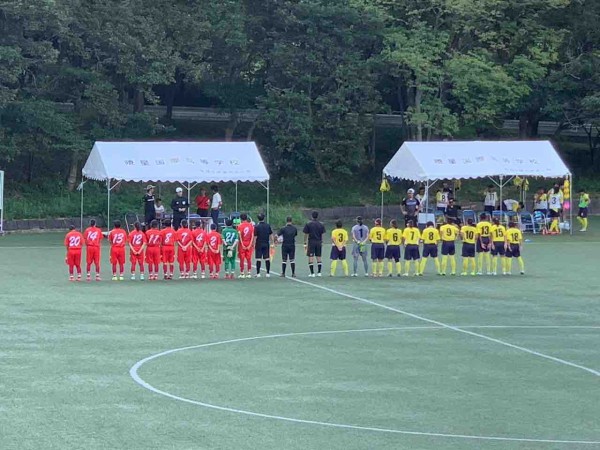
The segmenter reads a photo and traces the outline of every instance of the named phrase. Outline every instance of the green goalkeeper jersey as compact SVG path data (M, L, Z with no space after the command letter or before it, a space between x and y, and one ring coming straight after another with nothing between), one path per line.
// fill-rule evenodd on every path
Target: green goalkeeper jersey
M235 243L239 241L239 233L235 228L227 227L222 230L222 237L224 245L223 244L223 248L225 253L229 247L233 247Z

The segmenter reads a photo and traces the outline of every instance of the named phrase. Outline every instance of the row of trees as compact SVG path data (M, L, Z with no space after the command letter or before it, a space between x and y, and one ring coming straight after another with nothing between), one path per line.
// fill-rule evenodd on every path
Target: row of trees
M600 115L600 2L593 0L92 0L10 0L0 2L0 163L11 167L11 176L32 182L40 177L61 175L71 189L76 185L81 164L95 139L145 138L176 133L177 125L169 121L173 106L214 106L230 113L232 118L223 131L225 139L240 138L240 110L260 109L259 117L242 135L259 141L274 175L314 174L321 179L379 168L373 142L373 114L395 112L404 117L403 138L419 140L493 135L502 118L519 117L521 137L536 136L539 119L556 120L566 125L587 125L592 150L600 145L597 119ZM167 119L159 122L143 110L146 104L166 104Z

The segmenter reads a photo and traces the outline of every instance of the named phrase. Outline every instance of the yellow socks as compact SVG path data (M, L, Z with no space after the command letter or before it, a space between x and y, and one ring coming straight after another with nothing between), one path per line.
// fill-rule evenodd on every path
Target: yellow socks
M433 258L438 275L440 273L441 273L439 258L435 257L437 258Z
M476 263L475 258L469 258L471 265L472 269L471 270L471 274L474 275L476 274Z
M333 260L331 264L331 273L330 271L331 276L334 276L337 268L338 260Z
M559 228L559 224L558 219L554 218L552 222L550 228L550 232L554 232L558 233L560 232Z
M525 269L525 266L524 261L522 257L518 257L518 261L521 273L524 273Z
M388 270L388 275L392 275L393 273L393 265L392 261L388 261L387 265L388 267L387 272Z
M405 275L407 275L409 274L412 261L411 260L407 260L405 264Z
M420 269L419 273L423 274L425 270L428 258L427 257L423 257L421 262Z
M380 262L379 263L379 276L383 276L384 268L384 262L382 261Z
M484 252L482 252L478 254L478 266L479 272L483 272L483 268Z
M492 263L492 271L493 273L497 273L497 271L498 261L499 257L494 257Z
M349 268L347 260L343 259L345 260L342 260L342 265L345 277L349 275Z
M445 255L443 256L442 257L441 268L441 272L445 274L447 270L448 258L448 257L449 256Z
M489 252L485 252L484 255L484 259L485 257L487 271L488 273L491 272L491 256Z
M455 274L456 272L456 265L457 267L456 259L454 255L450 255L451 273L451 274Z
M400 261L396 263L396 270L397 274L401 274L402 272L402 264Z
M469 258L463 258L462 263L463 274L466 274L468 269L468 262Z

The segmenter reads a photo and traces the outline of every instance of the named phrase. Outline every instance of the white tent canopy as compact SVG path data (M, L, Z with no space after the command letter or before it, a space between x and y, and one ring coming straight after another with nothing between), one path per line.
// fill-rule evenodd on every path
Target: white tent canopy
M444 179L463 179L500 176L523 176L555 178L569 176L570 172L550 142L546 141L451 141L447 142L405 142L382 171L388 176L415 181L422 181Z
M427 191L438 180L484 178L490 178L500 189L500 202L502 202L503 187L515 176L528 177L562 178L567 177L571 180L571 173L550 141L444 141L440 142L405 142L385 167L382 175L391 177L425 183ZM572 225L572 206L570 212ZM572 190L572 181L569 188Z
M188 192L188 201L192 190L200 182L236 182L236 210L237 208L237 182L258 182L267 190L267 219L269 211L269 175L256 144L252 142L163 142L159 141L147 142L109 142L97 141L94 146L81 172L84 178L106 182L108 202L107 222L110 220L110 193L121 181L146 182L179 182ZM82 183L81 215L83 219L83 185Z
M88 179L146 182L178 182L182 183L207 182L265 182L269 180L269 175L255 142L96 142L81 173Z

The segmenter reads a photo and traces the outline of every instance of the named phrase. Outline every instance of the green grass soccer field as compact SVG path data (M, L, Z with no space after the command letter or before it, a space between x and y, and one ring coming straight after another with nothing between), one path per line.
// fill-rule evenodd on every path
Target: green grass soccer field
M68 283L61 234L0 237L0 449L440 449L600 449L600 305L599 284L600 222L592 220L589 233L554 237L530 236L524 248L527 276L436 277L430 261L425 278L309 278L305 258L298 259L298 281L280 278L241 280L110 281L106 247L103 252L104 280L98 283ZM273 269L279 271L279 255Z

